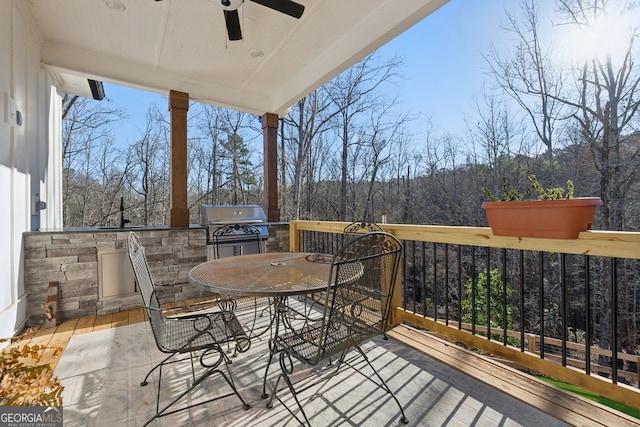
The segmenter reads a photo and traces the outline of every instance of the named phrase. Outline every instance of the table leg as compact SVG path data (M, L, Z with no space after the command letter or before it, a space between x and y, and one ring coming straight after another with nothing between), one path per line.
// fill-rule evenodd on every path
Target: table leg
M287 321L286 317L289 309L287 303L287 296L278 296L273 298L274 314L273 327L270 340L269 341L269 356L263 380L263 386L261 398L266 399L269 395L266 389L268 373L273 357L278 351L276 341L281 326L286 327L285 321Z

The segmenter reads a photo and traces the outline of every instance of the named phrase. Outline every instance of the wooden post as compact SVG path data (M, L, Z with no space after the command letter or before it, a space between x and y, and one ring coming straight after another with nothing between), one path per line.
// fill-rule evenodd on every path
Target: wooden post
M268 222L280 222L280 210L278 204L277 153L277 144L278 114L266 113L261 118L262 123L264 147L264 187L263 204L265 209Z
M295 220L289 222L289 246L290 252L301 252L301 241L300 232L297 227L297 223Z
M169 94L169 109L171 113L170 126L171 124L171 148L170 171L170 201L169 224L172 227L179 227L190 226L189 213L187 199L187 115L189 104L189 94L171 90Z

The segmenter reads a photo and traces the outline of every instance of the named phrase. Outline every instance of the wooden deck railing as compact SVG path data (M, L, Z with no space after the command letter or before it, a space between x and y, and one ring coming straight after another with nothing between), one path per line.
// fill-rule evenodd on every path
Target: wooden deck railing
M598 394L635 407L640 407L640 393L637 388L639 359L635 351L622 352L574 343L567 339L564 333L560 339L542 334L538 336L524 331L510 331L505 328L492 328L490 335L498 332L504 336L504 341L487 338L487 327L479 324L466 324L459 318L455 322L449 317L442 318L435 308L431 315L426 313L420 313L405 304L395 305L392 321L397 323L404 322L436 332L451 341L463 343L512 362L529 370L579 386ZM489 228L393 224L381 224L384 229L404 242L405 246L426 243L491 249L496 248L521 253L527 252L545 254L569 254L589 257L603 257L613 260L621 259L640 260L640 233L628 232L590 231L580 233L579 238L574 240L519 238L494 236ZM330 250L339 244L339 236L348 222L291 221L290 226L290 247L291 251ZM572 352L586 349L585 361L574 360ZM598 356L604 356L613 362L614 368L598 364ZM560 347L562 351L561 356L549 350L545 355L545 348ZM521 340L520 347L507 342L507 337ZM432 280L439 281L444 272L434 272ZM614 330L617 324L618 313L612 313ZM629 365L632 369L616 369L620 363ZM393 299L407 301L407 294ZM400 292L407 291L407 286L397 287ZM632 385L622 383L631 381ZM448 268L438 265L439 269ZM566 330L566 321L562 320ZM432 305L439 305L436 300Z

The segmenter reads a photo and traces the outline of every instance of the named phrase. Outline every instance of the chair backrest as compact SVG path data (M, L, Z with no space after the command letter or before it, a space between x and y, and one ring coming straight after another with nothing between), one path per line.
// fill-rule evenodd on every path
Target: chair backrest
M128 253L131 263L136 281L138 285L149 320L158 346L160 346L160 339L164 331L164 322L165 318L161 310L160 303L153 281L143 247L138 237L134 232L130 232L128 238Z
M261 253L263 252L261 236L260 230L254 226L246 224L228 224L219 228L212 233L212 242L214 246L214 259L237 255Z
M358 222L354 222L348 225L343 229L343 233L348 234L359 234L373 232L380 232L385 231L379 225L375 223L371 223L364 221L360 221Z
M334 256L332 264L332 281L327 288L328 302L325 309L323 335L320 341L322 349L321 359L386 331L387 323L390 313L393 294L402 253L402 245L393 235L383 232L372 232L360 236L347 244L342 251Z
M372 222L360 221L355 221L343 228L343 232L339 241L338 248L342 248L359 236L363 234L374 232L383 232L384 230L377 224Z

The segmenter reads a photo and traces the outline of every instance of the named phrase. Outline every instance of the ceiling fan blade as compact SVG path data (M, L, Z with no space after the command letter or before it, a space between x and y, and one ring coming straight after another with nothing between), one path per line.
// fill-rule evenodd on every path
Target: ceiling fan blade
M305 6L290 0L250 0L256 3L288 15L298 19L302 16Z
M224 14L228 36L230 41L242 40L242 33L240 25L239 15L237 10L230 10L232 11L223 10Z

